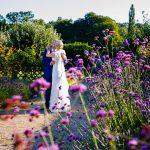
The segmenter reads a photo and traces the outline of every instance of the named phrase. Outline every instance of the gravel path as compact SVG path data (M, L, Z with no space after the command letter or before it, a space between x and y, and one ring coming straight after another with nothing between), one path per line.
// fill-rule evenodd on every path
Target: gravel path
M26 111L22 111L18 116L17 115L14 119L5 121L1 120L0 121L0 150L13 150L13 145L12 134L16 132L18 133L22 133L28 128L34 128L34 131L40 130L44 126L45 120L44 121L44 116L43 111L41 114L39 118L38 119L34 119L31 123L29 120L29 115L26 113L30 110ZM49 113L49 117L51 121L55 121L58 117L57 118L57 114L51 113ZM5 113L4 111L0 111L0 115L6 114ZM37 103L36 105L40 106L41 104ZM73 107L71 111L73 111L75 110ZM74 105L76 108L77 110L76 103L75 105ZM35 107L35 104L34 105Z

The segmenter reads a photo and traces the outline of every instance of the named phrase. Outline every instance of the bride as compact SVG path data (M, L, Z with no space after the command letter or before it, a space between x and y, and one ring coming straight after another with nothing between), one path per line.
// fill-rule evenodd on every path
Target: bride
M67 59L65 51L63 49L63 42L60 40L55 40L52 45L53 45L54 51L55 52L49 53L51 54L47 53L47 57L52 57L52 61L54 62L53 66L52 75L52 85L50 100L50 111L53 112L65 112L69 111L71 107L70 104L69 94L68 91L69 87L66 76L64 64L64 61Z

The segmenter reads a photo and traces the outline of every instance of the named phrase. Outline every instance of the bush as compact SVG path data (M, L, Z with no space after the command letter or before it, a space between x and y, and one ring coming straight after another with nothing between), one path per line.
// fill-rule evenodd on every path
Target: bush
M86 50L91 51L93 48L86 43L74 42L76 43L66 44L64 45L64 49L65 49L67 56L68 59L73 59L74 60L76 55L79 55L80 53L80 55L84 60L85 63L87 58L85 56L84 51Z
M3 78L0 78L0 103L3 104L6 99L9 98L10 98L14 95L19 95L23 96L23 100L25 100L29 99L29 98L31 95L28 85L28 84L18 80L12 80L6 77L1 77Z

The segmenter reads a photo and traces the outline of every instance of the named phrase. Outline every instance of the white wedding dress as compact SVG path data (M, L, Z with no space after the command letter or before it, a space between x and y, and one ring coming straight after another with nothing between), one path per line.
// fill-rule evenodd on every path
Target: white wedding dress
M64 63L63 59L61 57L61 53L64 53L66 57L66 54L64 50L60 50L53 52L53 53L55 57L51 59L55 61L55 64L53 65L52 76L52 85L50 100L50 111L53 112L65 112L69 111L71 107L70 102L68 90L69 89L69 85L67 81L65 70Z

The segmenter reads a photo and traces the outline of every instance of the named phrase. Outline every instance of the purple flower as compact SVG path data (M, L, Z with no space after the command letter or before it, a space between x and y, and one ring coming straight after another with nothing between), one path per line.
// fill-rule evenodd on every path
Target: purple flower
M144 138L150 138L150 125L144 125L146 126L142 127L141 134Z
M41 113L37 110L31 110L30 112L30 116L33 117L34 117L38 118L40 114Z
M126 38L123 42L123 43L125 46L129 46L130 45L127 39Z
M77 85L74 85L70 86L70 90L73 92L79 92L84 93L87 89L87 87L85 85L81 84Z
M142 145L144 146L141 146L140 150L149 150L149 147L146 145Z
M150 65L144 65L144 68L148 70L150 70Z
M140 40L138 38L133 42L135 45L139 45Z
M99 38L99 36L95 36L94 39L94 40L98 40Z
M119 75L122 71L121 68L116 68L116 71Z
M33 132L33 128L28 128L30 129L26 129L24 132L25 136L28 138L30 138L32 136Z
M91 56L95 57L97 54L95 51L92 51L91 54Z
M107 114L104 110L101 110L96 113L96 118L105 118Z
M62 118L61 123L64 125L68 125L69 123L69 118L67 116L66 118Z
M72 112L68 112L65 114L69 117L72 117Z
M68 141L70 142L76 139L76 136L72 133L71 132L67 138Z
M147 111L145 110L141 110L141 111L143 115L147 113Z
M108 35L103 38L105 41L110 40L108 39L112 36Z
M71 73L77 72L75 71L78 69L75 68L69 68L68 72Z
M127 145L129 145L127 146L133 149L135 149L138 144L138 141L134 139L133 139L129 141Z
M113 137L110 133L107 137L107 138L109 141L113 140Z
M96 128L98 126L97 122L98 121L94 119L92 120L91 121L91 127Z
M38 79L37 79L29 86L34 89L35 88L40 88L45 89L43 88L48 89L50 87L50 83L45 80L46 79L40 78Z
M108 34L112 35L116 32L113 30L112 30L108 32L110 33Z
M85 50L84 53L87 57L89 55L89 51Z

